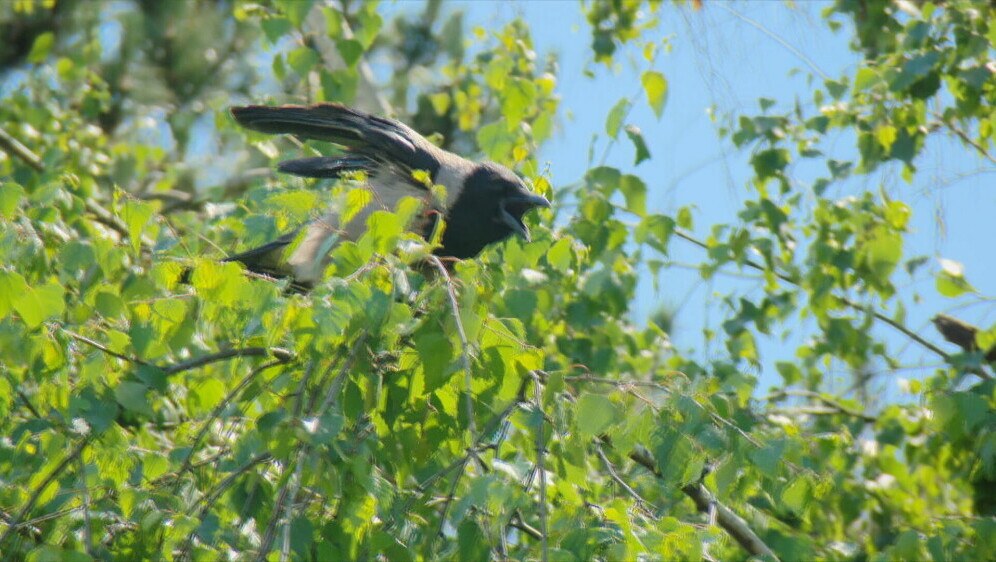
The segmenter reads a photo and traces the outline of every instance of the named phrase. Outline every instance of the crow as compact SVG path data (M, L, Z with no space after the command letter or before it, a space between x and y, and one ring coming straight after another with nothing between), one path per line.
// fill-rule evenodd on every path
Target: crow
M342 154L295 159L281 162L277 167L280 172L311 178L337 178L363 171L367 179L364 187L372 192L372 202L345 224L341 224L336 213L328 213L298 229L262 246L228 257L225 261L239 261L249 270L269 276L290 279L296 288L307 291L320 281L331 250L341 240L356 240L365 232L367 218L378 209L393 210L397 202L406 196L422 199L425 213L410 229L428 240L440 215L446 222L439 247L433 252L440 258L474 258L488 245L516 234L529 241L529 232L523 221L524 213L535 207L551 207L547 199L528 190L521 179L508 168L493 162L474 162L438 147L402 122L369 114L338 103L321 103L308 106L292 105L274 106L252 105L230 108L234 118L242 127L269 134L290 134L302 139L328 141L342 147ZM413 172L426 171L431 182L445 187L445 201L438 201L424 181L420 181Z

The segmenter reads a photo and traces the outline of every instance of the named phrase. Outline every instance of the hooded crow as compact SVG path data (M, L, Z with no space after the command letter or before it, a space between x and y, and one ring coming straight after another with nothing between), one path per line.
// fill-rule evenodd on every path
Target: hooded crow
M528 190L520 178L506 167L492 162L476 163L435 146L417 132L399 121L371 115L337 103L322 103L309 106L234 106L230 111L237 122L248 129L271 134L290 134L303 139L327 141L343 147L342 154L297 159L281 162L277 170L293 175L316 178L334 178L362 170L367 178L365 187L373 193L372 202L345 224L341 224L336 213L329 213L296 230L260 247L229 257L225 261L240 261L251 271L277 277L290 277L297 288L308 289L320 281L331 250L339 240L356 240L364 233L368 216L378 209L393 210L400 199L413 196L424 201L424 218L411 227L413 231L426 238L432 234L438 215L446 221L441 244L435 251L437 256L461 259L476 257L486 246L516 234L529 241L529 233L522 216L533 207L551 207L547 199ZM419 170L427 172L432 182L446 187L445 202L437 202L426 185L412 174Z

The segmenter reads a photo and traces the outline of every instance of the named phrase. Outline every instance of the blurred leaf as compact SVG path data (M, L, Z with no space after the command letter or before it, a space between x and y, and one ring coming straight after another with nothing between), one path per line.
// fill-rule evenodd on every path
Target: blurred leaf
M622 126L623 121L631 106L630 102L625 98L621 98L613 107L608 114L606 122L606 133L613 139L617 138L619 130Z
M633 125L626 125L625 130L627 135L633 143L636 150L636 153L634 165L638 165L645 160L650 159L651 155L647 146L641 130L637 127Z
M667 98L668 90L668 83L663 74L657 71L648 70L642 74L641 79L648 101L658 119L661 117Z
M40 325L43 321L61 316L65 310L64 295L65 289L54 280L45 285L38 287L27 286L19 287L18 277L7 277L7 282L21 291L14 293L13 306L29 328L34 328Z
M36 37L26 59L33 64L41 64L47 59L55 42L54 32L47 31L40 34Z
M587 437L598 436L608 428L617 419L617 411L615 406L609 398L598 394L585 394L578 399L577 410L577 420L578 430L582 436Z

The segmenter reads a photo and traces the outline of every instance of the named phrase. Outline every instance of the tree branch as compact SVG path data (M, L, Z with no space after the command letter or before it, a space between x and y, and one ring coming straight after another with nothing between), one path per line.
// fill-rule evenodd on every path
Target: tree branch
M0 149L17 157L39 173L44 172L45 168L40 158L6 131L0 127Z
M693 500L700 512L709 513L714 510L716 521L739 545L752 555L778 560L776 555L757 535L748 525L744 519L722 504L700 483L693 483L682 487L681 491ZM645 451L637 450L629 453L629 458L652 473L658 478L662 478L656 463Z

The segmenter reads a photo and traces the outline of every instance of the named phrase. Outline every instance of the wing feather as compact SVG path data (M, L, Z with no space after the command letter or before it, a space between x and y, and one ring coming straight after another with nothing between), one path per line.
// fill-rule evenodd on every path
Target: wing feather
M331 103L321 103L309 106L290 105L278 106L267 106L255 105L232 107L231 112L236 121L246 128L270 134L292 134L302 138L334 142L368 158L404 166L411 170L425 170L434 176L439 169L442 151L409 127L397 121L364 113L341 104Z

